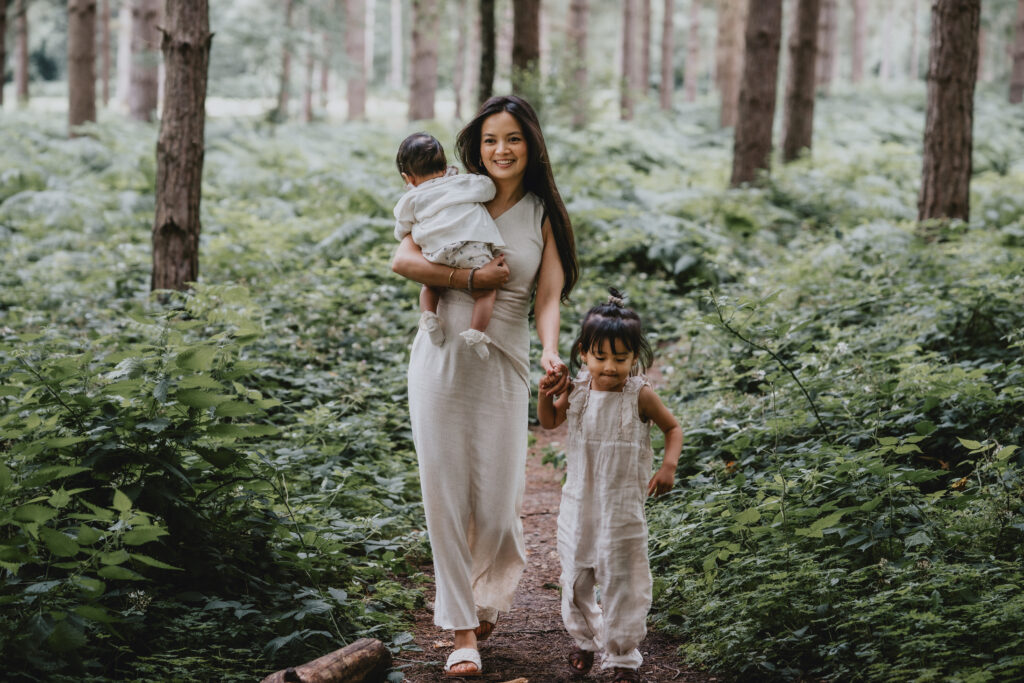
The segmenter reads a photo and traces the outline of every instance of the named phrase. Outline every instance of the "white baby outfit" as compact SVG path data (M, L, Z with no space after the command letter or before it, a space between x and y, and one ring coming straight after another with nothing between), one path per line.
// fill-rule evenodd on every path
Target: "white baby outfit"
M408 190L394 207L394 215L396 219L395 236L399 241L410 234L427 260L456 268L471 268L486 265L493 257L493 249L504 246L499 229L482 203L494 198L496 190L492 180L484 175L473 174L457 175L455 167L450 167L446 175L426 181Z
M621 392L591 390L589 372L584 368L573 382L567 414L568 428L567 469L560 505L557 542L562 569L562 616L566 628L581 650L603 651L602 667L638 668L643 661L638 647L646 633L646 617L652 601L652 581L648 563L647 532L644 503L653 460L649 423L640 420L638 401L640 389L650 384L644 376L629 377ZM595 601L595 585L600 585L601 607Z

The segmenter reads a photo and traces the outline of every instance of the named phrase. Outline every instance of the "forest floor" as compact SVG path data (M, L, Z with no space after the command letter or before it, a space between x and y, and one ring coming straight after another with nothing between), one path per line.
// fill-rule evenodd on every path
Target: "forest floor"
M542 462L544 446L565 440L565 424L556 431L530 428L536 439L528 455L522 516L528 562L510 613L501 616L491 637L480 644L485 675L474 680L526 683L551 683L611 680L610 669L602 673L598 660L588 676L573 674L566 659L574 645L561 622L559 582L560 566L555 542L562 473ZM421 651L405 651L396 656L396 665L407 665L402 671L411 683L457 680L443 677L443 664L453 645L451 633L434 626L432 619L432 581L427 594L428 605L415 613L414 641ZM681 668L675 639L650 630L640 648L644 658L640 672L648 683L714 681L715 677ZM432 567L428 565L422 570L432 577Z

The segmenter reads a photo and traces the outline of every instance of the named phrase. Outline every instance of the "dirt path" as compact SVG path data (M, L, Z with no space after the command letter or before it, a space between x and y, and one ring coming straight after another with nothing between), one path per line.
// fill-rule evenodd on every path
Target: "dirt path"
M510 681L525 678L531 683L554 683L610 680L610 674L600 672L597 664L589 676L573 676L565 660L573 645L561 622L558 583L560 568L555 545L557 516L560 494L560 474L540 461L543 446L564 439L564 424L561 429L550 432L534 430L537 441L530 451L527 466L527 478L523 509L523 520L528 562L510 614L501 617L491 638L480 644L485 673L483 677L468 679L445 678L442 674L443 664L452 646L451 634L434 627L430 609L419 609L415 614L415 643L423 650L419 652L403 652L396 656L396 665L409 665L402 670L410 683L457 680ZM641 672L648 682L689 681L712 681L716 679L700 673L686 671L676 652L676 642L656 632L649 632L640 649L645 659ZM433 601L432 588L427 599Z

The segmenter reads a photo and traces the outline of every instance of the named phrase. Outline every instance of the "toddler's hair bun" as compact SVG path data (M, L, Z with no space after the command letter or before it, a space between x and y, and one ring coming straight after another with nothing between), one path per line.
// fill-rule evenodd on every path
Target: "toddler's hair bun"
M624 308L626 305L626 298L625 294L613 287L609 287L609 295L608 302L609 304Z

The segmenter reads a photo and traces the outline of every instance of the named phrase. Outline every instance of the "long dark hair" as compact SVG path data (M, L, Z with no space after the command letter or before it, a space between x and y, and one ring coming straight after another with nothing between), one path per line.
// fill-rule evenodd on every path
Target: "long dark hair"
M564 283L561 294L561 301L567 302L570 293L578 281L579 273L573 230L569 216L554 180L544 138L537 115L529 103L515 95L494 96L483 103L475 116L459 133L456 139L456 155L468 172L487 175L481 156L481 130L484 121L492 115L503 112L511 114L521 124L528 149L527 166L523 181L525 189L540 198L543 204L545 217L549 220L564 274Z
M594 348L600 349L604 341L608 341L613 353L617 353L620 343L627 350L635 354L642 371L646 371L653 363L653 351L644 333L641 319L635 311L625 305L624 295L614 288L609 288L610 297L606 302L592 307L584 317L580 333L573 344L570 355L570 369L573 373L581 365L581 352L591 353Z

